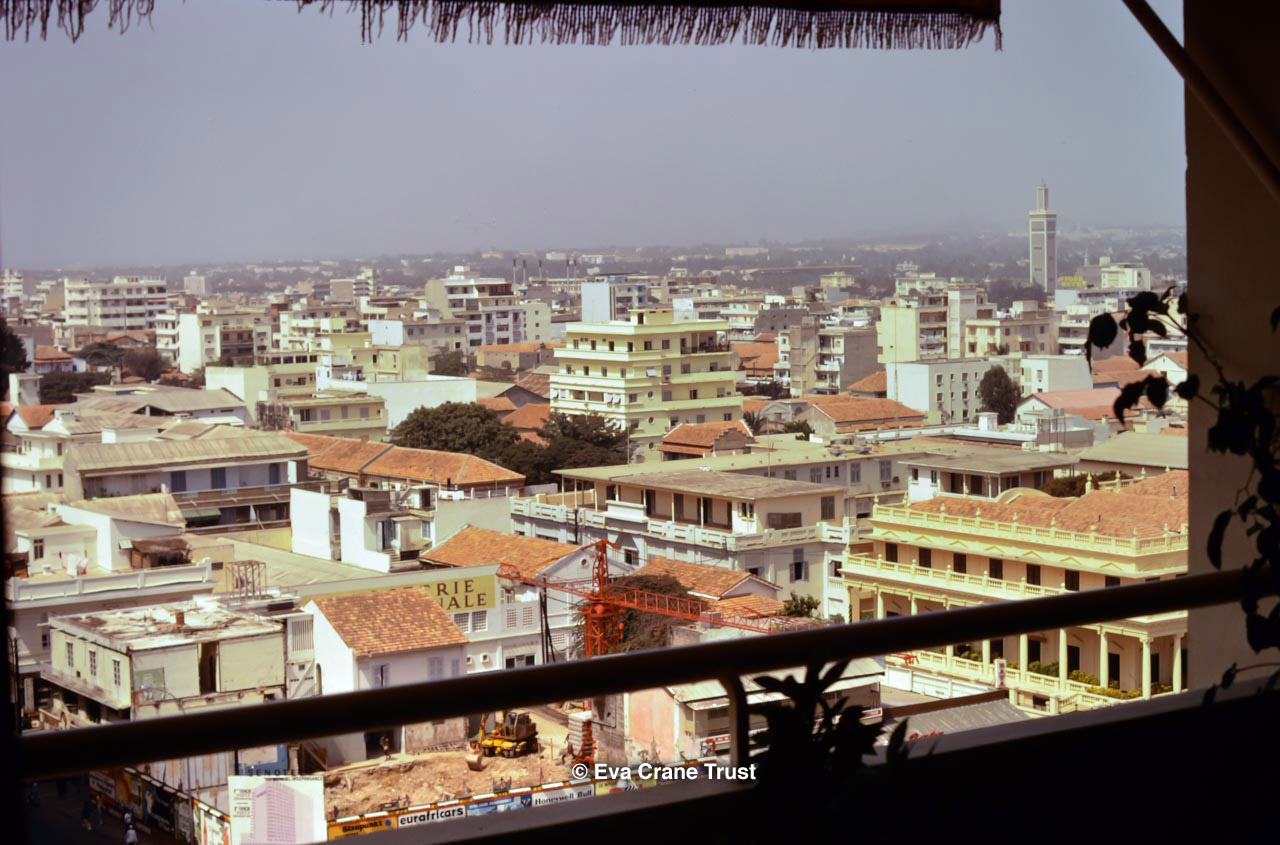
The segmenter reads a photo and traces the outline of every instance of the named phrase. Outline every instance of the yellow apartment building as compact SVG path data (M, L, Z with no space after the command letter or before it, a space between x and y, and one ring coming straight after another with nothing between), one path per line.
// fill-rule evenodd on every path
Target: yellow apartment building
M320 394L301 397L281 397L279 403L287 417L287 430L307 434L363 439L375 442L385 440L387 433L387 418L384 397L360 394L327 395Z
M1109 485L1076 498L1057 498L1026 488L1009 489L994 499L945 494L910 504L875 506L869 536L849 548L842 571L851 606L863 621L1178 577L1187 571L1188 473L1177 471L1138 481ZM1144 698L1185 688L1187 612L1180 611L943 647L889 658L890 667L990 686L999 684L1000 670L1018 705L1052 712L1093 708L1129 698Z
M730 345L721 335L729 329L727 320L677 321L671 309L635 309L623 320L594 323L572 323L567 325L565 346L556 350L556 373L550 377L552 411L573 415L597 413L625 429L629 434L631 461L661 460L657 447L662 437L679 424L739 420L742 416L742 397L736 393L735 375L730 364Z

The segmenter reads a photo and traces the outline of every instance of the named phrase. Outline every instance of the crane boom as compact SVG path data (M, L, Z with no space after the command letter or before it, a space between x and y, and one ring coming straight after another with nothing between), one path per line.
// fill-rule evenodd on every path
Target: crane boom
M610 582L607 557L608 540L596 542L596 558L591 581L556 581L536 576L526 576L510 564L500 564L498 577L526 585L559 591L584 599L583 613L586 618L585 652L588 657L611 653L616 650L620 640L620 615L625 608L690 621L763 633L772 633L790 626L782 625L762 619L751 619L744 617L726 617L708 612L708 604L700 599L675 596L638 589L614 587Z

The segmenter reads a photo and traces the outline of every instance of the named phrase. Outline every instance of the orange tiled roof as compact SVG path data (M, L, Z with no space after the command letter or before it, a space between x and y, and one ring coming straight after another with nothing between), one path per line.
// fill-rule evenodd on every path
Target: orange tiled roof
M315 435L292 432L285 432L286 436L308 449L308 458L310 459L324 452L344 439L330 436Z
M473 455L431 450L394 447L379 455L362 470L368 475L462 487L488 485L523 484L524 476Z
M1006 504L968 497L938 497L910 506L916 511L941 512L944 507L948 515L972 516L1009 522L1016 516L1018 523L1043 527L1054 525L1061 529L1088 533L1096 527L1098 535L1121 538L1160 536L1166 530L1180 533L1189 520L1186 473L1181 471L1181 484L1177 478L1161 481L1167 474L1117 491L1097 490L1078 498L1054 497L1025 492Z
M781 615L785 603L777 598L751 594L722 599L710 603L709 609L729 617L771 617Z
M1189 472L1185 470L1172 470L1168 472L1138 481L1121 488L1121 492L1129 495L1144 496L1155 496L1171 498L1180 497L1186 497L1189 491Z
M1126 355L1123 355L1099 360L1093 360L1092 367L1095 372L1111 372L1140 369L1139 365Z
M527 577L536 576L568 555L578 551L580 547L540 538L509 534L467 524L444 542L421 553L422 559L448 566L466 566L498 563L510 565Z
M757 343L772 343L776 342L777 337L776 333L763 332L756 335L753 340Z
M702 423L682 423L662 438L662 447L675 446L689 447L704 450L711 450L724 434L735 431L745 436L747 442L754 442L754 438L746 424L740 420Z
M52 346L38 345L35 351L35 362L71 362L72 356L67 353Z
M504 422L523 432L533 432L542 429L548 421L551 411L551 406L547 403L529 403L518 408L510 414L503 418Z
M535 431L520 431L519 435L522 440L526 440L539 446L546 446L549 442Z
M393 448L388 443L377 443L344 438L332 438L333 442L329 448L309 459L309 468L353 474L359 473L376 458ZM291 432L286 435L296 440L298 436ZM310 450L309 444L299 442Z
M54 410L63 405L57 404L44 404L18 407L16 411L28 428L33 430L42 428L54 418Z
M402 589L382 590L333 596L321 596L314 599L316 605L343 640L357 656L397 653L466 644L467 640L450 616L431 595L429 586Z
M673 577L689 592L718 599L750 577L747 573L723 567L679 561L664 557L651 557L644 566L637 570L636 575L665 575Z
M887 371L881 370L867 376L851 385L848 389L851 392L887 392Z
M546 373L531 372L526 375L515 382L516 386L521 387L544 398L549 398L550 394L550 374Z
M1168 426L1161 431L1161 434L1175 436L1187 437L1189 433L1188 429L1184 426Z
M744 412L758 413L764 409L772 400L748 398L743 398L743 406Z
M1141 381L1152 375L1158 376L1162 374L1158 371L1146 369L1136 369L1130 370L1126 369L1092 373L1092 382L1096 387L1115 384L1121 387L1135 381Z
M1189 368L1189 357L1187 352L1166 352L1154 357L1165 357L1169 359L1180 366L1184 369Z
M738 356L748 371L763 370L772 371L780 353L775 343L760 342L758 343L738 343L733 345L732 349Z
M503 396L488 398L482 398L475 400L479 405L495 412L501 417L514 411L517 406L508 398Z
M836 395L838 396L807 396L803 398L811 405L819 409L828 416L839 426L857 423L871 423L897 419L905 422L915 419L924 420L925 413L908 407L896 401L885 398L875 399Z

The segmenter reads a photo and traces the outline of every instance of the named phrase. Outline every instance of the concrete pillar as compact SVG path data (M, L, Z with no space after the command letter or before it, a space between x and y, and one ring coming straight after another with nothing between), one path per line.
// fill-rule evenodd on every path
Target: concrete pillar
M1100 630L1099 634L1100 648L1100 670L1098 674L1100 680L1100 684L1103 689L1107 688L1110 682L1109 675L1109 658L1108 635L1105 630Z
M982 642L982 658L984 665L988 665L992 663L991 656L991 641L984 639Z
M1068 671L1067 630L1064 628L1060 628L1058 633L1059 645L1058 651L1059 655L1059 664L1058 677L1061 682L1066 682Z
M910 608L910 614L913 616L918 613L918 605L916 597L913 593L909 594Z
M1172 684L1174 692L1181 692L1183 688L1182 681L1183 670L1182 661L1182 645L1183 635L1179 633L1173 636L1172 673Z
M1142 645L1141 662L1141 674L1142 696L1145 700L1151 698L1151 686L1152 682L1150 668L1151 670L1151 641L1148 637L1144 636L1141 641Z
M883 594L880 588L876 586L875 593L875 619L885 619L885 611Z
M1019 635L1019 671L1027 672L1029 647L1028 644L1028 635L1024 633Z

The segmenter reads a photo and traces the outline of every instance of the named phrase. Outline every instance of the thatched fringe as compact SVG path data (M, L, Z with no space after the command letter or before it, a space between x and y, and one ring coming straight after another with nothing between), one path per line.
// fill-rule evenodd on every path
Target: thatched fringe
M50 20L74 42L83 34L86 17L96 10L100 0L0 0L0 18L3 22L5 40L13 41L20 36L29 41L34 30L42 40L47 38ZM105 0L109 10L108 27L125 33L135 20L139 22L150 19L156 0Z
M981 39L989 27L995 30L995 49L1001 49L998 0L988 3L989 12L944 11L967 6L940 0L937 11L891 11L892 3L781 3L777 6L669 3L496 2L492 0L346 0L348 12L360 12L362 41L371 42L382 35L388 18L394 15L397 38L403 41L419 22L440 42L457 41L464 22L467 42L492 44L499 26L506 44L682 44L715 45L740 41L745 44L808 48L958 49ZM51 17L74 41L83 33L85 17L94 10L100 0L0 0L0 12L8 41L35 33L46 39ZM134 19L149 19L156 0L106 0L110 9L109 27L125 32ZM330 13L340 0L295 0L300 11L312 5Z

